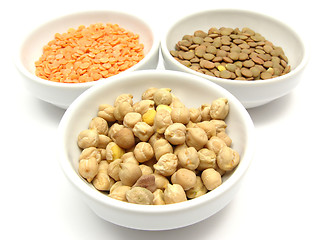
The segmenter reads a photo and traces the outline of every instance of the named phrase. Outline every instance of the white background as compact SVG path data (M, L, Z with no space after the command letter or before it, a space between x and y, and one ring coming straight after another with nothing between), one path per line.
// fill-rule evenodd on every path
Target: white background
M0 239L7 239L146 239L278 239L320 239L319 225L320 203L319 185L320 181L320 156L319 151L320 119L319 109L320 99L319 58L320 20L317 1L281 1L277 0L259 1L234 0L222 1L173 1L129 1L94 1L37 1L33 0L23 1L8 1L1 6L0 51L1 110L0 201ZM161 35L172 22L186 14L208 8L236 8L252 10L267 14L288 24L306 37L307 44L313 47L307 67L303 74L303 80L293 92L264 106L249 110L256 128L257 140L256 154L241 188L233 201L219 213L197 224L176 230L155 232L140 231L128 229L111 224L97 217L84 203L74 191L64 176L57 161L57 128L64 111L35 98L23 87L21 78L16 71L12 58L18 36L43 22L62 15L81 10L96 9L110 9L121 10L133 13L148 21ZM163 68L160 60L159 68Z

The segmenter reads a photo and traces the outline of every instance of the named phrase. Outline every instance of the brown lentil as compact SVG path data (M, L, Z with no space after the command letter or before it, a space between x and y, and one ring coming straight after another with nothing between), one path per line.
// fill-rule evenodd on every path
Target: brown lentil
M195 31L193 35L185 35L182 40L176 44L176 49L170 51L171 55L179 62L195 71L212 76L228 79L241 80L263 80L273 78L290 72L290 66L282 48L274 45L260 34L247 27L241 29L237 28L234 29L225 27L218 28L212 27L206 32L199 30ZM220 70L218 66L225 66L225 71Z

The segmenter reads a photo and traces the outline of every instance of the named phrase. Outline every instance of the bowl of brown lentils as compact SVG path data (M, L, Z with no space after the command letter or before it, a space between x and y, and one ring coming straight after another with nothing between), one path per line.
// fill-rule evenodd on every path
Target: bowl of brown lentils
M148 230L166 230L187 226L207 218L225 207L233 198L236 193L253 157L254 141L254 126L248 113L241 103L228 91L216 84L194 75L177 71L143 70L112 77L107 81L102 81L85 92L72 103L64 115L59 126L59 160L66 177L91 209L104 220L130 228Z
M298 34L288 26L277 20L265 15L244 10L237 10L223 9L221 10L209 10L192 14L185 17L176 22L170 27L161 41L161 49L166 69L181 71L201 76L223 87L235 95L246 108L250 108L260 106L285 95L297 86L301 78L301 74L307 61L306 51L304 43Z

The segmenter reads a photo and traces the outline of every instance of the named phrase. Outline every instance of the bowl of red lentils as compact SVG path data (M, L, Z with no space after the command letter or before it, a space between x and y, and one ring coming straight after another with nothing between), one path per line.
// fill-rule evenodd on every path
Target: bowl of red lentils
M117 11L101 10L75 13L60 17L43 24L32 31L24 38L18 50L16 65L19 71L25 79L26 87L38 98L62 108L67 108L76 97L99 81L112 77L127 71L156 68L158 61L159 41L151 26L143 20L131 14Z
M254 146L254 125L248 113L241 103L228 91L216 84L193 74L166 70L142 70L122 74L107 81L101 81L78 97L66 111L60 123L58 147L60 165L66 177L79 195L87 204L98 216L105 220L124 227L145 230L168 230L187 226L201 221L213 215L228 205L236 194L253 158Z
M161 40L161 50L164 61L165 68L194 74L205 78L223 87L235 95L246 108L251 108L263 105L287 94L297 86L301 79L303 70L307 62L307 53L304 41L291 27L278 20L263 14L246 10L226 9L208 10L191 14L182 18L171 25Z

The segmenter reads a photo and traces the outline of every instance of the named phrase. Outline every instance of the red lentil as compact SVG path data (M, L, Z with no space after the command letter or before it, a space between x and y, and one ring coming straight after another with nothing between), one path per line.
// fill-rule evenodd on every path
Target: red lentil
M133 66L144 58L144 52L143 54L144 45L139 42L139 35L122 28L117 24L106 24L99 23L92 24L88 27L82 25L75 29L71 28L65 33L56 33L54 39L44 46L42 56L35 62L36 72L37 77L56 82L69 83L78 83L94 81L115 75Z

